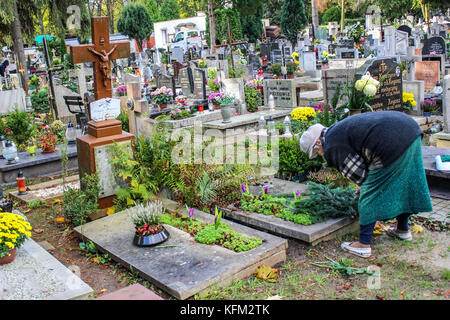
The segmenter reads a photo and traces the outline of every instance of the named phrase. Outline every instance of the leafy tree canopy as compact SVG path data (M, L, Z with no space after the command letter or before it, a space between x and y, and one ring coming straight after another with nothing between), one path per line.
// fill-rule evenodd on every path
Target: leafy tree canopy
M296 43L297 37L298 32L304 28L307 24L307 19L304 7L303 0L285 0L282 7L281 28L282 33L286 36L286 38L292 42L292 43Z
M153 29L153 23L151 19L150 15L147 10L143 5L139 4L129 3L124 9L117 23L117 27L118 31L136 40L138 44L140 50L142 50L142 41L150 37L152 33Z
M175 0L164 0L163 5L162 3L161 8L160 15L161 21L172 20L181 18L180 17L180 7L177 1Z

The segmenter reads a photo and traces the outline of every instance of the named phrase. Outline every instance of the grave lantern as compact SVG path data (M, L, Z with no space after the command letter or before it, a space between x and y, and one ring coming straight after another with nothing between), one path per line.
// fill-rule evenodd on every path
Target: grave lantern
M275 121L274 123L273 119L271 115L270 117L267 124L268 124L268 131L270 136L272 136L276 135Z
M274 112L275 110L275 103L273 95L271 94L269 97L268 104L270 112Z
M264 116L261 116L259 120L258 119L259 135L265 135L267 134L266 129L266 122L264 118Z
M77 138L83 135L83 132L81 128L80 124L77 124L76 131L76 136Z
M287 136L291 136L292 138L292 135L290 131L290 124L291 124L289 116L286 116L283 122L285 128L285 132L284 135Z
M5 148L5 138L2 134L2 136L0 136L0 159L4 159L3 152L3 151Z
M442 94L443 90L441 85L439 81L438 80L433 90L433 94L438 95Z
M3 155L6 160L7 160L7 164L10 164L17 160L18 160L18 155L16 146L9 140L6 140L5 144L5 148L3 151Z
M65 134L68 141L68 144L74 144L76 143L77 133L75 130L72 122L69 122L67 127L66 132Z
M21 195L25 195L27 194L26 189L26 180L21 169L19 169L17 178L16 179L17 184L19 193L17 194Z

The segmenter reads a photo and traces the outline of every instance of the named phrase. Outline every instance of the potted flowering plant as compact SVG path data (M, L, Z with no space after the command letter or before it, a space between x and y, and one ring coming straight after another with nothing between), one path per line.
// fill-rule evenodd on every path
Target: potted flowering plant
M198 63L198 67L201 68L207 68L207 65L205 60L204 59L200 59L196 62Z
M351 86L347 83L344 89L344 93L343 93L340 98L345 95L348 99L343 108L348 108L351 115L367 111L368 110L373 111L372 107L367 103L373 99L377 92L383 79L383 78L378 81L372 77L367 73L358 80L354 80Z
M160 222L160 218L163 211L162 201L157 201L155 202L151 202L144 206L143 204L139 204L129 210L129 214L135 228L135 233L133 243L139 247L152 246L164 242L169 238L169 234Z
M57 143L57 138L56 134L53 133L51 129L48 125L43 124L41 127L40 145L40 149L41 147L43 153L50 153L55 152L56 147Z
M121 97L124 96L126 96L127 92L127 87L124 85L117 87L116 90L116 94Z
M214 92L210 94L208 98L208 103L211 103L213 106L214 110L219 110L220 108L221 102L224 95L223 93L218 92Z
M151 97L153 102L158 105L160 110L163 110L167 108L167 104L171 102L173 98L173 94L172 90L164 86L162 87L157 89L151 93Z
M235 99L233 96L226 94L222 94L222 96L219 101L220 103L220 108L222 116L222 121L223 123L227 123L231 122L231 117L234 113L233 106Z
M262 103L262 95L260 90L259 89L262 84L262 81L257 78L255 78L255 79L247 81L244 88L245 98L246 105L249 112L254 112L258 110L258 108Z
M31 237L31 225L20 215L8 212L0 212L0 224L2 232L0 234L0 265L6 264L11 262L15 259L16 253L16 249L20 247L25 241L27 237Z
M208 86L211 92L218 92L220 88L219 84L218 73L216 68L209 68L207 69L208 73Z
M179 120L187 118L192 117L194 116L191 109L187 108L182 109L178 108L175 108L177 109L171 111L170 114L171 119L174 120Z
M404 111L413 111L413 109L417 104L417 103L414 99L414 94L403 91L402 96L403 103L402 107Z
M430 117L433 112L436 112L436 109L437 103L435 99L425 99L422 104L423 116L428 117Z

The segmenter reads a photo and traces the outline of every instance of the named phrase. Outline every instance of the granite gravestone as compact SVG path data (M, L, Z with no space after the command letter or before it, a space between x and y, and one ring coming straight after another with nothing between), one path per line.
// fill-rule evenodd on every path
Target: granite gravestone
M193 92L193 84L192 71L190 67L186 67L188 68L183 68L179 70L179 82L182 89L183 95L187 97L191 95Z
M193 94L196 99L205 100L206 98L206 85L205 81L206 79L205 70L198 68L194 68L192 72L193 78Z
M176 91L175 78L171 76L161 74L156 77L156 81L157 85L158 88L165 87L171 89L174 95L173 97L175 100L176 95Z
M381 82L381 85L373 99L367 103L376 111L389 110L402 110L402 76L400 68L397 63L395 58L386 58L384 59L378 59L367 61L360 69L358 73L362 76L368 72L375 79Z
M356 49L341 48L337 48L336 51L336 58L339 59L357 59L358 57L358 50Z
M322 79L323 91L325 103L330 104L334 95L339 85L341 88L341 94L347 83L351 83L354 77L357 70L350 68L343 69L328 69L322 70ZM346 101L340 101L343 103Z
M268 107L268 104L270 95L274 96L275 105L276 107L285 108L294 108L297 106L296 87L294 81L288 79L286 80L264 80L264 96L265 106Z
M402 25L398 27L397 30L402 31L407 33L410 38L412 30L408 25Z
M422 55L430 55L432 52L437 55L446 55L446 44L444 38L443 38L439 36L435 36L424 40L424 42L422 50Z

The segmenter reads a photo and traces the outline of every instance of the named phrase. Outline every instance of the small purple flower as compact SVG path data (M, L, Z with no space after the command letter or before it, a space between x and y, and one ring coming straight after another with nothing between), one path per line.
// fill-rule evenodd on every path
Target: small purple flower
M266 186L263 187L264 194L266 194L267 196L268 192L268 187Z
M301 196L301 191L299 190L297 191L296 192L296 196L297 198Z
M218 77L217 79L216 77L213 81L214 84L218 85L219 83Z
M176 113L180 114L181 113L183 112L179 109L177 109Z
M245 185L241 185L241 188L244 193L248 192L247 191L247 189Z
M192 217L194 213L195 209L193 208L189 208L189 217Z

